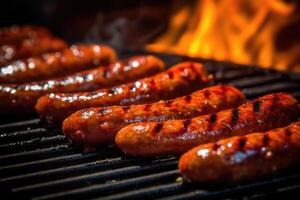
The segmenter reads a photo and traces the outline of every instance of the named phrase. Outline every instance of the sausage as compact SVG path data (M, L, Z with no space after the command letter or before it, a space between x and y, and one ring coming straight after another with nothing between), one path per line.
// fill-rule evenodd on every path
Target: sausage
M230 184L254 179L274 174L275 173L294 166L300 164L300 160L298 159L300 152L300 121L299 121L285 127L276 129L263 133L255 133L244 136L238 136L212 143L197 146L183 155L180 159L179 166L180 171L185 180L198 182L217 183L228 183Z
M34 112L34 106L38 98L43 95L52 92L72 92L93 90L99 88L103 88L127 82L150 75L157 73L164 69L164 63L159 59L153 56L137 56L129 59L117 62L106 67L98 67L98 68L81 72L68 76L62 78L52 79L40 82L26 83L19 85L0 85L0 107L2 115L26 114Z
M12 63L1 68L0 75L0 82L5 83L20 83L43 80L51 78L65 75L86 69L91 68L97 65L106 65L115 61L116 59L116 55L115 51L111 48L107 46L103 45L85 45L74 45L69 48L63 50L58 52L49 53L38 56L16 61Z
M50 37L52 36L51 34L46 28L42 27L25 25L23 26L15 26L7 27L0 29L0 45L10 43L18 42L25 39L32 38Z
M57 51L63 49L67 47L67 44L62 40L57 38L51 37L44 37L42 38L30 38L16 43L6 44L1 46L0 51L0 66L4 67L3 66L11 63L12 61L26 57L39 55L43 53Z
M63 133L71 140L75 143L80 143L86 145L95 145L101 143L110 143L114 142L115 136L120 129L132 123L140 122L153 121L161 122L173 119L182 119L189 118L222 110L238 106L245 102L245 96L237 89L231 86L214 86L197 91L189 95L177 98L172 100L156 102L151 104L124 106L117 106L105 107L91 108L78 111L63 121Z
M97 90L92 92L78 93L67 94L65 93L53 93L40 97L35 107L42 119L46 119L46 121L53 123L59 123L71 114L78 110L85 108L118 105L140 104L154 102L160 100L164 100L187 94L192 91L202 87L208 83L209 79L206 73L206 71L202 64L191 62L183 62L162 73L146 78L130 83L106 89Z
M174 120L163 122L148 122L132 124L120 130L116 137L116 145L124 152L133 156L142 156L146 157L173 154L180 154L197 145L216 141L225 138L237 135L244 135L252 132L265 131L286 125L297 118L299 111L296 99L290 95L285 93L277 93L264 96L256 100L242 105L236 108L226 110L185 120Z

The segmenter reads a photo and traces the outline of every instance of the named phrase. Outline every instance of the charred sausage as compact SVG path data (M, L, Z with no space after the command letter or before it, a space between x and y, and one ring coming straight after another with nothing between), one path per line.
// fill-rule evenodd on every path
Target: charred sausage
M129 59L117 62L106 67L100 67L96 69L88 70L61 78L47 80L39 82L27 83L19 85L0 85L0 104L1 114L25 114L34 112L34 106L38 98L43 95L52 92L72 92L87 91L116 85L139 79L140 78L160 72L164 69L164 63L159 59L153 56L137 56Z
M198 182L223 183L235 183L262 177L276 173L290 167L300 164L300 160L298 159L300 152L300 122L297 122L285 127L276 129L263 133L255 133L244 136L231 137L231 138L218 141L218 142L201 145L194 148L186 153L180 158L179 167L181 173L185 180Z
M43 53L56 51L61 50L67 47L67 44L62 40L57 38L49 37L45 37L43 38L30 38L16 43L6 44L1 46L0 51L0 66L4 67L3 66L10 63L15 60L31 56L34 56L39 55Z
M256 100L242 105L236 108L226 110L194 118L183 120L175 120L163 122L153 122L132 124L120 130L116 137L116 143L119 148L126 153L133 156L151 156L173 154L180 154L197 145L216 141L225 138L233 136L244 135L253 132L265 131L286 125L295 120L299 112L296 99L290 95L285 93L277 93L266 95Z
M204 86L209 80L205 69L202 64L191 62L183 62L162 73L146 78L131 83L109 88L111 89L105 89L84 93L74 93L70 94L62 93L54 93L43 96L37 101L36 108L42 119L45 119L49 122L60 122L71 114L78 110L85 108L118 105L143 104L144 103L174 98L174 97L184 95Z
M15 26L7 27L0 29L0 45L10 43L18 42L25 39L30 38L50 37L51 37L51 33L45 28L43 27L24 25L26 26Z
M75 143L80 143L86 145L93 145L101 143L110 143L114 142L115 136L120 129L132 123L152 121L161 122L174 119L184 119L219 111L225 109L232 108L240 105L245 102L245 98L241 91L231 86L214 86L197 91L189 95L177 98L172 100L156 102L151 104L124 106L116 106L92 108L81 110L73 114L63 121L63 130L64 134Z
M33 57L21 60L16 61L10 64L5 66L0 69L0 82L5 83L22 83L26 82L43 80L51 78L65 75L86 69L91 68L97 65L105 65L114 62L116 59L116 55L115 51L111 48L107 46L103 45L74 45L69 48L58 52L44 54L37 57Z

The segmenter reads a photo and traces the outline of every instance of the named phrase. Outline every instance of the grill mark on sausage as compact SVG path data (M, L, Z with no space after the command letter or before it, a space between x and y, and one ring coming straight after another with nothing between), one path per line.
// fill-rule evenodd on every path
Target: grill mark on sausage
M172 79L174 78L174 75L172 71L169 71L168 74L169 78Z
M159 133L163 127L163 123L157 123L154 129L154 133Z
M152 104L146 104L144 107L144 111L150 111L151 105Z
M293 134L292 133L288 128L286 129L285 130L285 134L288 138L289 137Z
M169 100L165 102L165 107L171 107L171 106L173 102L172 100Z
M108 94L109 94L113 95L115 92L113 88L112 88L108 90Z
M98 111L100 115L105 115L106 113L106 108L102 108L104 109L101 109Z
M207 129L210 130L212 130L214 127L215 123L217 119L217 114L215 113L213 113L209 115L208 121L208 125Z
M239 117L239 109L238 108L234 108L233 110L232 108L231 117L231 124L232 126L236 125L237 121L238 123Z
M136 91L136 88L134 83L132 83L131 85L130 83L129 90L131 93L132 93Z
M273 100L271 106L270 105L271 108L276 107L277 101L278 103L279 98L276 93L275 95L274 93L273 98Z
M190 95L188 95L185 97L185 101L188 103L190 103L190 102L192 98Z
M284 132L286 137L285 140L287 144L288 145L289 145L291 138L292 133L288 128L284 130L286 131Z
M238 143L239 149L239 150L243 150L245 146L247 139L243 137L241 138L240 138Z
M226 88L223 84L221 87L220 93L222 94L220 96L222 97L222 101L225 102L226 100L226 98L227 94L226 94L228 90Z
M125 112L130 109L130 105L126 106L122 106L123 111Z
M258 100L254 102L253 105L253 111L255 112L259 112L260 110L261 104L262 103Z
M210 94L209 90L205 90L204 93L205 98L208 99L210 97L211 93Z
M151 79L150 82L150 88L151 90L155 90L156 89L156 85L154 79Z
M212 149L214 151L216 151L222 146L217 142L213 144Z
M185 133L188 129L188 128L192 121L191 119L187 119L185 120L184 120L183 124L182 133Z
M265 134L263 137L263 143L264 147L268 147L269 145L269 143L270 139L268 134Z
M107 78L108 76L108 69L106 68L104 68L103 73L103 78Z

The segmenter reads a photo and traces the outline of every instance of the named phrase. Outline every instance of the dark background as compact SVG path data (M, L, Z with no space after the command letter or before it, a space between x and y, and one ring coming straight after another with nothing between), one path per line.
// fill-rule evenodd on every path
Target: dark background
M0 13L0 26L10 26L13 24L32 24L45 26L49 28L54 34L63 38L71 43L84 41L89 42L103 42L112 45L116 48L127 48L141 46L150 41L165 30L170 15L177 7L181 5L180 1L168 0L155 1L145 0L132 0L128 1L118 0L84 0L70 1L48 0L29 0L25 1L15 0L11 0L4 3L1 2Z

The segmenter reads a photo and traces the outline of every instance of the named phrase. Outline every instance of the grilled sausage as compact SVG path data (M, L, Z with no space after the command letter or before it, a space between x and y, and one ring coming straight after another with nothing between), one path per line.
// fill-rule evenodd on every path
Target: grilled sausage
M87 145L93 145L101 143L110 143L114 142L115 136L120 129L132 123L139 122L153 121L160 122L173 119L184 119L215 112L225 109L232 108L241 105L245 100L244 95L237 89L231 86L215 86L200 90L189 95L177 98L172 100L156 102L151 104L124 106L117 106L92 108L81 110L73 114L63 121L63 130L64 134L75 143L81 143Z
M296 165L300 164L300 160L298 159L300 152L300 122L297 122L283 128L276 129L263 133L255 133L244 136L231 137L231 138L218 141L218 142L201 145L194 148L183 155L180 159L179 164L179 168L182 175L186 180L199 182L222 183L235 183L271 175L275 173Z
M239 107L190 119L182 120L175 120L163 122L153 122L132 124L120 130L116 137L116 143L121 150L130 155L137 156L151 156L173 154L180 154L197 145L216 141L220 139L237 135L244 135L252 132L265 131L286 125L297 118L299 111L296 99L289 94L281 93L277 93L263 96L252 102L244 104Z
M45 28L42 27L25 25L26 26L15 26L7 27L0 29L0 45L10 43L18 42L25 39L31 38L50 37L51 37L51 33Z
M42 97L37 101L36 108L42 119L45 119L49 122L60 122L71 114L78 110L85 108L118 105L142 104L144 103L173 98L177 96L183 95L202 87L209 81L209 79L204 68L201 64L192 62L183 62L162 73L130 83L110 88L111 89L104 89L86 93L74 93L72 94L56 93L49 94Z
M111 48L107 46L103 45L74 45L69 48L58 52L44 54L37 57L33 57L17 61L10 64L1 68L0 75L0 82L5 83L22 83L32 81L37 81L65 75L86 69L91 68L97 65L105 65L114 62L116 59L116 55L115 51Z
M157 73L164 69L164 63L159 59L153 56L137 56L129 59L117 62L106 67L100 67L96 69L88 70L71 75L66 77L43 81L39 82L27 83L20 85L0 85L0 104L1 114L7 115L32 113L34 110L34 106L38 98L43 95L52 92L69 92L90 91L99 88L103 88L120 84L120 83L124 83Z
M26 57L39 55L43 53L57 51L63 49L67 47L66 43L60 39L51 37L45 37L41 38L31 38L24 40L21 41L17 43L6 44L1 46L0 51L0 66L2 66L8 64L17 59L25 58Z

